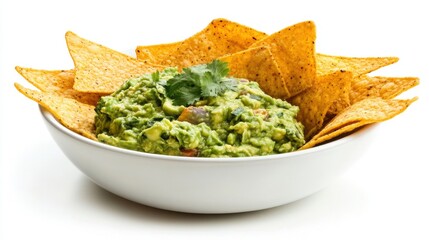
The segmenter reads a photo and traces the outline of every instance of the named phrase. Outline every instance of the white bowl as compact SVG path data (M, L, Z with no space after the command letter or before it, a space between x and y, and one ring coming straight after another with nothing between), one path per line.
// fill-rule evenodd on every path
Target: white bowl
M49 131L56 142L65 154L75 165L79 169L95 183L105 189L124 198L149 206L174 211L194 213L233 213L260 210L278 206L292 202L310 195L327 186L361 156L371 139L370 134L375 129L374 125L368 126L338 140L310 149L289 153L258 157L226 158L202 158L182 157L151 154L119 148L88 139L64 127L48 112L41 108L40 109Z

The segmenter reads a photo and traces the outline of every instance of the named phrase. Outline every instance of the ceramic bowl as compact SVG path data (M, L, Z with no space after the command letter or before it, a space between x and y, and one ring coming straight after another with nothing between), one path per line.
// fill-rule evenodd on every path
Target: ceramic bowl
M203 158L170 156L145 153L119 148L88 139L64 127L48 112L41 108L40 110L47 127L53 138L65 154L76 167L96 184L109 191L124 198L152 207L175 211L193 213L235 213L266 209L286 204L301 199L317 192L327 186L350 167L357 160L361 157L367 147L376 126L372 125L360 129L345 137L310 149L289 153L255 157L229 158Z

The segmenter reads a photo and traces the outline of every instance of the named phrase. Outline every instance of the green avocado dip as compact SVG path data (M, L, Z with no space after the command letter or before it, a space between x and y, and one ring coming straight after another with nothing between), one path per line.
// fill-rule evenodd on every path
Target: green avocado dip
M295 151L304 144L303 125L295 120L299 109L285 101L273 98L263 92L257 82L227 77L228 68L226 63L217 60L213 62L184 69L180 74L176 68L167 68L162 71L131 79L126 82L115 92L108 96L102 97L96 107L96 133L98 141L123 148L152 153L169 155L211 157L240 157L265 155Z

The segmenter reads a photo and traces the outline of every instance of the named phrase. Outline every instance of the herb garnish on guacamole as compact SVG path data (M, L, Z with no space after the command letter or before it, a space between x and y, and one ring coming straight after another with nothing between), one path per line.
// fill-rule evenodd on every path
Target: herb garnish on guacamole
M235 157L265 155L289 152L296 150L305 143L302 124L296 121L296 116L299 109L285 101L273 98L263 92L256 82L228 77L227 63L216 60L208 64L199 65L184 69L180 74L176 68L167 68L162 71L131 79L124 83L119 90L110 95L101 98L96 108L96 133L99 141L112 145L124 148L151 153L173 155L211 157Z

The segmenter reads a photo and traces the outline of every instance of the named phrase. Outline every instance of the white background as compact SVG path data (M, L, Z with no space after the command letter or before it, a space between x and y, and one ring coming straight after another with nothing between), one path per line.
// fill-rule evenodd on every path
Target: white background
M429 61L428 14L423 1L355 1L351 3L344 1L251 1L176 1L154 0L150 2L125 0L117 1L92 1L86 0L60 1L0 0L0 31L1 163L1 210L0 239L221 239L284 239L429 239L429 196L428 117L428 71ZM18 93L13 86L13 82L26 83L14 69L15 65L44 69L68 69L73 68L64 40L65 31L71 30L81 36L120 51L131 51L138 45L178 41L190 36L203 28L213 19L219 17L227 18L265 32L270 33L304 20L314 20L317 27L316 50L322 53L355 56L399 56L400 62L375 72L374 75L419 76L422 84L401 97L420 96L419 100L401 115L380 125L370 150L347 172L333 184L319 193L297 202L265 211L228 215L192 215L159 210L133 203L109 193L93 184L71 164L51 139L43 123L36 104Z

